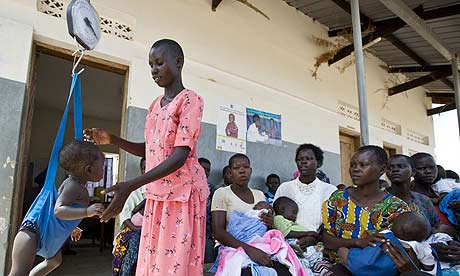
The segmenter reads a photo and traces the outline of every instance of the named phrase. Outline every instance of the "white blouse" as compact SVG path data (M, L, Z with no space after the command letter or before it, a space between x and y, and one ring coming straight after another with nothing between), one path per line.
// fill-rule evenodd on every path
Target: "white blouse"
M317 231L322 222L322 217L321 213L322 203L327 200L336 189L336 187L330 184L320 181L317 177L311 184L303 184L297 177L297 179L287 182L282 183L278 188L274 198L275 200L279 197L284 196L290 198L296 202L299 208L299 211L297 217L297 223L302 226L308 231Z

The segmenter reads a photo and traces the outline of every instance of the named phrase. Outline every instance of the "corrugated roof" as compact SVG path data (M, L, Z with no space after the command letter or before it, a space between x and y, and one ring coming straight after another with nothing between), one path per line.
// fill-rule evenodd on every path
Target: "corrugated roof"
M331 30L339 29L351 26L351 15L336 2L342 2L342 5L349 5L348 0L283 0L288 4L310 17L325 25ZM450 63L440 54L425 40L410 27L406 25L392 34L429 65L450 65ZM432 29L450 48L454 52L460 53L460 14L428 20L424 20ZM389 66L421 66L414 59L410 57L391 42L384 38L379 42L369 48L372 52ZM394 18L397 17L378 0L360 0L360 10L361 14L366 16L375 23L382 20ZM422 5L425 13L428 11L460 4L460 0L403 0L407 5L413 9ZM424 88L431 92L451 92L454 90L450 86L448 81L452 82L452 77L446 77L446 78L425 84ZM430 74L430 72L419 72L415 73L404 73L411 79L413 79Z

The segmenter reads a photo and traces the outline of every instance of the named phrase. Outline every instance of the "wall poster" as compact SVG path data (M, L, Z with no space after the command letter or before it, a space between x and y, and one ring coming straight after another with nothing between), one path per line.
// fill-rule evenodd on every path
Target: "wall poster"
M281 125L281 115L257 110L249 108L246 108L247 134L247 141L282 146Z
M246 116L244 108L233 105L224 105L219 107L218 116L216 149L219 150L246 154Z

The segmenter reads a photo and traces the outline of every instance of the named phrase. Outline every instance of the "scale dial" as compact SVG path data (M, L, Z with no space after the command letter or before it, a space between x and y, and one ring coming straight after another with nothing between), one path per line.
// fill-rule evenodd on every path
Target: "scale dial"
M67 11L67 21L69 34L76 39L79 44L87 50L91 50L95 48L101 36L100 25L100 20L99 16L97 12L88 0L72 0L69 4Z

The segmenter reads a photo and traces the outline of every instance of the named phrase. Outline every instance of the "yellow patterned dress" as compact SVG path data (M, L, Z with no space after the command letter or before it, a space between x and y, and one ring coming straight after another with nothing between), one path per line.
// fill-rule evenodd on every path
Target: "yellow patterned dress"
M322 218L325 230L331 235L345 239L350 239L363 238L376 233L382 229L390 227L396 217L401 213L411 211L406 203L400 199L388 193L386 195L382 201L373 206L365 207L358 206L349 196L349 189L345 190L338 190L333 193L328 200L323 203L322 210Z

